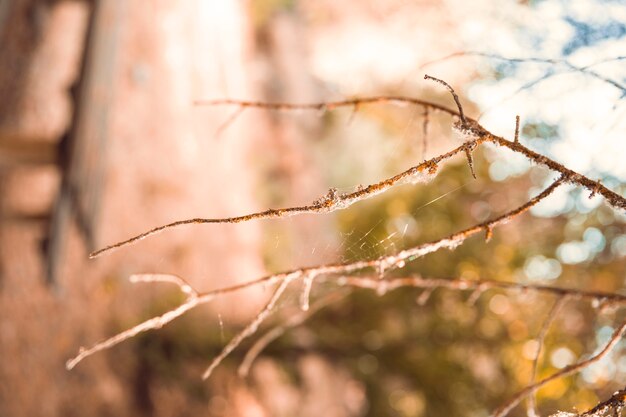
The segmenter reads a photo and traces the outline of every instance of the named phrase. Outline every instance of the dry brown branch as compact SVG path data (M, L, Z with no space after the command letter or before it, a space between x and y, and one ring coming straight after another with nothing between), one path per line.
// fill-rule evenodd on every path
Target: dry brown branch
M565 176L569 182L587 188L593 193L601 194L613 207L626 209L626 199L603 186L599 183L569 169L554 160L533 151L520 144L518 139L519 127L517 122L515 140L510 141L490 133L476 121L465 117L457 95L449 85L443 81L429 76L424 77L440 82L450 90L458 107L458 112L438 104L419 99L396 96L385 96L362 98L340 101L303 104L283 103L271 103L233 100L228 99L222 100L195 101L200 105L234 105L242 109L250 107L255 108L292 111L297 110L327 110L351 105L355 110L361 105L373 103L399 103L423 106L426 109L434 109L461 118L461 123L454 127L469 139L464 144L449 152L428 160L394 176L350 193L339 194L333 189L312 204L300 206L268 210L240 216L224 218L197 218L178 221L157 227L123 241L107 246L90 254L90 258L95 258L107 252L133 243L168 229L191 224L211 224L238 223L262 219L286 217L308 213L326 213L346 208L357 202L377 195L396 185L407 181L418 182L429 179L425 172L432 175L436 172L438 164L463 151L468 161L473 177L476 178L471 151L483 143L489 142L522 154L535 163L546 167Z
M584 300L619 306L626 306L626 295L621 294L573 289L549 286L496 281L483 281L459 279L425 278L418 276L413 276L381 280L378 275L372 276L352 276L335 274L319 277L320 281L337 283L339 285L373 290L382 295L392 290L405 287L433 290L439 288L464 291L473 290L472 296L479 294L491 289L498 289L514 291L525 293L532 292L549 294L567 298L571 300ZM112 347L144 331L160 328L199 305L212 301L216 296L239 291L246 288L264 284L271 284L279 282L286 287L291 282L306 275L309 271L302 269L280 274L272 275L230 287L222 288L189 296L185 302L178 307L160 316L150 319L114 336L96 344L88 349L81 348L78 355L67 362L67 368L71 369L84 359L93 354ZM165 277L157 281L178 282L182 282L181 291L185 283L180 277L154 274L148 274L147 277ZM274 292L273 304L268 303L263 311L265 315L261 320L265 319L284 290ZM134 278L135 282L149 282L158 280L152 279ZM328 267L323 266L312 268L319 271ZM250 334L246 334L238 341L237 345ZM250 324L241 334L250 328ZM236 345L228 350L232 352ZM261 323L257 322L256 327Z
M620 209L626 209L626 199L618 194L605 187L598 182L567 168L561 164L524 146L518 142L511 141L491 133L475 120L470 118L466 117L467 125L464 133L475 138L473 142L478 146L488 142L497 146L504 147L523 155L536 164L565 175L568 182L583 187L604 197L611 206ZM438 104L423 100L399 96L377 96L379 97L359 98L342 101L303 104L283 103L268 103L233 100L213 100L199 101L195 103L203 105L231 105L249 107L255 107L267 109L292 111L297 110L313 110L323 108L332 109L340 107L378 103L405 104L423 106L454 116L460 116L459 112ZM462 150L457 147L455 154Z
M270 275L256 280L226 288L202 293L188 290L188 284L181 278L158 274L149 274L144 278L140 275L133 277L134 282L165 281L177 284L188 296L185 302L175 309L162 315L146 321L130 329L101 342L88 349L81 349L76 357L67 362L67 368L71 369L80 361L96 352L109 348L142 332L161 327L195 307L213 300L218 295L238 291L244 288L264 283L270 284L278 282L282 285L296 279L304 278L312 280L321 275L343 275L352 274L365 269L375 270L382 274L390 268L401 268L408 262L443 248L455 248L471 236L484 230L490 230L513 219L519 215L525 212L551 194L563 181L559 178L542 192L523 205L500 216L438 240L426 243L392 254L373 259L341 264L330 264L298 269L282 273ZM230 342L224 350L232 351L244 338L249 336L247 327L238 341L232 348ZM251 324L255 322L262 314L262 322L269 313L264 310ZM226 356L221 353L217 364ZM212 371L214 364L206 372Z
M423 162L404 171L394 176L373 184L359 188L353 192L340 194L334 189L330 189L328 193L310 204L301 206L273 209L240 216L224 218L197 218L178 221L157 227L128 239L105 247L90 254L89 258L96 258L110 251L139 241L168 229L191 224L232 224L262 219L282 218L309 213L327 213L346 208L360 201L367 199L384 192L394 186L408 182L414 183L426 181L436 173L438 164L465 150L466 145L462 145L449 152Z
M521 153L533 162L539 165L542 165L554 171L559 172L565 176L567 182L584 187L590 191L602 195L609 204L615 208L619 209L626 210L626 199L615 192L607 188L600 183L590 179L585 176L567 168L561 164L555 161L529 149L519 143L515 143L500 137L490 134L488 141L497 145L508 148L515 152Z
M626 321L615 330L610 340L599 353L587 359L566 367L559 371L541 380L526 387L520 391L504 404L492 413L490 417L504 417L526 397L534 393L539 389L554 380L572 375L579 372L608 355L621 339L626 331Z
M428 75L424 75L424 79L434 81L446 87L452 95L458 109L460 118L463 125L467 124L467 121L464 114L463 109L458 96L454 90L449 84L442 80Z
M510 58L499 55L475 51L466 51L464 52L458 52L433 60L421 65L419 69L423 69L428 66L455 58L470 56L476 56L514 63L532 63L547 64L553 66L564 65L570 72L578 72L590 76L606 83L618 89L626 94L626 87L617 81L608 77L602 75L597 72L590 69L593 66L614 60L621 60L625 58L621 56L607 59L585 66L577 66L564 59L550 59L533 57L519 58ZM544 80L549 77L542 76L533 83L534 84L538 81Z
M98 352L112 347L145 331L161 328L180 316L198 306L212 301L216 296L234 292L262 283L271 284L279 282L280 284L273 298L278 297L285 291L281 288L302 275L299 271L293 273L279 274L254 281L233 286L202 293L197 292L187 284L185 280L175 275L155 274L135 275L131 277L131 282L168 282L177 284L183 293L187 294L185 301L177 307L159 316L147 320L131 328L95 344L89 348L80 347L78 355L66 362L66 368L71 369L84 359ZM268 305L254 320L258 320L261 315L261 322L269 315L272 305ZM238 342L242 340L249 335L244 335Z
M605 302L615 306L626 307L626 295L614 293L592 291L533 284L523 284L511 282L483 280L471 280L456 278L426 278L414 275L410 276L381 280L376 276L370 276L341 276L337 278L325 278L321 280L335 282L340 285L373 290L379 293L383 293L405 287L421 289L435 289L439 288L460 291L473 291L468 299L468 303L472 302L476 294L481 294L488 290L497 289L522 293L534 293L552 295L570 300L583 300L596 303Z
M90 258L96 258L110 251L136 242L169 229L185 225L196 224L231 224L271 218L280 218L309 213L327 213L337 210L344 209L358 202L382 193L396 185L408 182L421 182L426 181L436 172L438 164L451 158L460 152L464 152L473 175L476 179L471 152L480 144L487 142L503 147L522 154L532 161L564 175L568 182L584 187L593 193L602 195L614 208L626 209L626 199L605 187L601 184L565 167L561 164L529 149L517 142L513 142L488 132L474 120L468 119L467 126L463 129L464 133L471 133L475 138L448 152L414 166L394 176L373 184L358 189L350 193L338 194L333 188L325 195L311 204L300 206L268 210L240 216L224 218L197 218L178 221L157 227L123 241L118 242L98 250L90 254ZM286 109L303 108L318 108L319 104L309 105L291 105ZM335 107L349 104L354 106L354 100L334 103ZM255 106L255 103L238 102L243 106ZM453 110L446 109L448 114L456 114ZM276 104L276 108L282 108L283 104ZM363 99L363 102L371 102L371 99ZM417 104L424 105L422 101L416 101ZM234 103L228 100L228 104Z
M377 96L371 97L354 98L346 100L299 104L293 103L274 103L228 99L202 100L195 100L194 105L209 106L232 105L240 107L282 111L297 111L306 110L329 111L341 107L352 107L355 113L362 105L380 103L407 105L417 105L440 111L455 116L459 116L459 113L444 106L425 100L401 96Z
M436 174L440 164L460 153L466 157L472 176L476 178L472 153L478 146L488 143L523 155L531 161L558 174L558 178L541 192L513 210L445 237L375 258L343 263L320 265L273 274L240 284L199 293L183 279L175 276L155 274L130 277L133 282L166 282L175 284L187 297L181 305L161 315L148 320L101 342L88 349L81 348L77 356L66 363L69 370L83 359L99 351L109 348L142 332L161 327L201 304L209 302L220 295L263 284L278 285L266 305L222 350L211 362L202 377L206 379L221 362L247 338L253 335L274 310L291 282L301 280L300 304L301 312L290 317L281 325L272 329L258 340L247 353L239 370L240 374L246 374L254 360L266 346L290 328L297 326L341 293L334 293L315 302L309 307L313 285L319 282L333 283L341 287L372 289L381 295L398 288L409 287L423 290L417 301L424 305L434 290L439 288L458 291L472 291L467 303L473 304L482 293L490 289L547 294L558 297L542 327L536 340L542 345L550 325L566 300L586 300L602 305L626 306L626 295L510 282L431 278L416 276L389 278L386 274L391 270L403 268L407 263L443 248L454 249L471 236L484 232L487 242L491 237L495 228L516 218L549 196L560 186L567 183L586 188L592 195L599 194L615 209L626 209L626 199L600 183L567 168L561 164L522 145L519 141L520 119L517 115L514 139L510 140L492 134L475 120L465 116L460 100L452 87L444 81L427 75L426 78L444 85L454 98L458 111L420 99L393 96L362 98L340 101L303 104L257 102L230 100L198 101L202 105L233 105L239 108L226 123L225 127L246 108L257 108L283 111L306 110L328 111L338 107L353 107L351 119L362 105L376 103L408 104L423 107L423 151L425 155L430 110L440 111L453 117L453 129L463 138L463 144L448 152L427 160L391 177L347 193L339 193L333 188L311 204L269 210L228 218L198 218L178 221L157 227L123 241L108 246L92 253L92 258L171 228L191 224L237 223L270 218L280 218L309 213L327 213L346 208L360 201L376 196L400 184L426 181ZM493 417L503 417L525 398L529 397L529 417L536 415L533 395L540 388L552 380L573 374L606 356L626 330L626 322L614 334L610 342L597 355L570 366L542 380L535 382L540 350L537 351L530 384L493 413Z

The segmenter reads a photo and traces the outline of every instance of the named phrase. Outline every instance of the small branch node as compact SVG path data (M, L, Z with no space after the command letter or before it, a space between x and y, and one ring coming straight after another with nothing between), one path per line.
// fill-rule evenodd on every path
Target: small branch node
M477 146L475 142L467 142L464 148L464 150L469 167L472 175L474 179L477 179L476 173L475 173L473 160L472 153L473 149Z
M590 193L588 198L591 199L593 199L598 192L602 185L601 184L601 179L600 179L595 182L595 186Z
M429 175L435 175L437 172L438 168L438 164L435 162L431 160L432 161L427 161L425 167Z

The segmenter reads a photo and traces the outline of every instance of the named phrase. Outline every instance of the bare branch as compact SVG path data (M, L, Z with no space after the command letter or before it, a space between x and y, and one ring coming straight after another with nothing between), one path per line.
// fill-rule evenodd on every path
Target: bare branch
M462 145L451 151L431 159L408 169L394 176L373 184L358 189L351 193L338 194L335 189L331 189L328 193L311 204L300 206L267 210L240 216L224 218L196 218L177 221L157 227L123 241L118 242L98 250L90 254L89 258L96 258L112 250L123 247L164 231L181 226L195 224L232 224L264 219L281 218L310 213L328 213L349 207L357 202L367 199L384 192L394 186L408 182L414 183L428 181L436 172L433 167L463 151L467 145Z
M128 245L170 228L192 224L231 224L262 219L280 218L309 213L326 213L347 208L353 204L380 194L399 184L429 180L437 171L439 164L460 153L464 153L473 177L476 178L472 153L477 146L487 143L506 148L523 155L531 161L561 175L540 193L515 209L486 221L439 239L376 258L344 263L318 265L270 275L236 285L200 293L183 279L174 275L152 274L132 276L131 282L166 282L176 284L187 297L180 306L85 349L81 348L77 356L66 363L69 370L83 359L99 351L109 348L142 332L162 327L197 306L213 300L216 296L263 284L279 284L265 306L242 331L233 338L212 361L202 376L207 379L212 372L241 342L255 333L260 325L269 317L292 280L302 279L303 288L300 297L301 314L294 316L285 323L266 334L250 349L239 370L245 374L254 360L266 345L281 335L289 328L299 324L320 308L317 302L309 309L309 300L314 280L333 282L343 286L371 289L382 295L391 290L402 287L411 287L424 289L417 302L425 303L434 289L474 290L468 302L474 302L484 291L494 288L516 291L530 291L555 295L559 298L542 327L538 339L540 345L563 302L567 299L583 299L622 306L626 305L626 296L622 295L545 286L491 281L473 281L458 279L441 279L412 276L401 278L382 279L389 270L404 267L406 263L444 248L453 249L475 234L484 232L487 242L491 237L495 228L516 218L549 196L561 185L568 183L587 188L592 195L599 194L614 208L626 210L626 199L617 193L553 160L531 150L519 143L519 116L516 117L516 126L513 142L492 134L471 118L466 118L457 94L445 81L426 75L425 79L433 80L445 86L453 95L458 111L427 101L404 97L371 97L332 102L304 104L269 103L229 100L201 101L196 104L239 106L227 124L246 108L259 108L277 110L329 110L344 106L353 107L353 115L361 105L372 103L410 104L424 107L423 134L425 155L429 110L436 110L461 118L454 120L453 128L464 137L464 143L459 147L414 166L396 175L348 193L339 193L333 188L311 204L263 211L235 217L221 218L197 218L178 221L161 226L93 252L90 257L94 258L114 249ZM614 335L611 341L598 355L567 368L539 382L534 382L540 352L537 352L531 384L494 413L494 417L502 417L529 395L529 416L535 411L533 393L542 386L554 379L572 374L600 359L612 349L624 332L625 323Z
M609 204L615 208L626 210L626 199L615 192L607 188L597 181L592 180L585 176L567 168L561 164L553 160L535 152L524 146L520 143L516 143L494 135L490 134L486 140L499 146L505 147L513 151L524 155L533 162L539 165L542 165L556 172L559 172L565 176L567 182L587 188L590 191L602 195Z
M586 66L579 67L564 59L549 59L533 57L519 58L511 58L493 54L475 51L467 51L465 52L457 52L435 60L423 64L420 68L421 70L427 66L454 58L468 56L478 56L486 58L500 60L512 63L536 63L554 65L563 65L570 71L585 74L609 84L626 94L626 87L613 79L606 77L590 69L591 67L601 63L608 62L614 60L621 60L625 58L622 56L608 59ZM538 80L542 80L549 77L542 77Z
M90 348L86 349L81 347L78 355L66 362L66 368L69 370L73 369L76 365L84 359L98 352L112 347L143 332L153 329L161 328L175 319L183 315L183 314L199 305L212 300L212 297L189 297L187 301L176 308L161 315L145 321L133 327L114 336L96 344Z
M350 292L346 291L335 292L313 303L310 309L306 310L294 315L290 316L284 324L275 327L260 337L248 351L238 369L238 373L240 377L247 377L252 364L265 348L271 343L283 335L287 331L302 324L318 311L332 303L342 299Z
M384 272L389 268L400 268L407 262L444 248L454 248L464 242L468 237L485 230L492 229L517 217L548 196L562 183L561 177L542 192L523 205L513 210L493 219L435 241L423 244L401 251L396 254L388 255L374 259L342 264L334 264L303 268L278 274L271 275L252 281L225 288L198 294L185 289L186 282L178 277L159 275L146 275L150 278L134 278L135 281L164 281L176 283L189 295L186 302L174 310L152 319L146 321L132 328L95 345L87 350L81 350L78 356L66 363L69 370L84 358L96 352L109 348L142 332L152 329L159 328L200 304L213 300L215 296L239 290L262 283L269 283L280 282L280 288L295 279L307 276L350 274L366 269L372 269ZM268 305L246 329L231 341L211 365L205 374L210 374L214 367L244 339L254 332L259 323L265 319L284 290L275 293L276 300Z
M141 282L146 283L159 282L172 283L178 286L182 292L190 296L198 296L198 291L191 286L186 280L179 276L171 274L134 274L129 277L129 281L132 283L137 283Z
M463 125L467 125L467 121L464 115L463 109L458 96L454 90L449 84L442 80L425 74L424 79L431 80L443 85L449 90L453 97L459 111L459 115Z
M258 330L258 326L268 317L291 281L290 279L286 279L281 282L272 296L266 305L252 321L226 345L218 356L213 359L213 360L202 376L205 379L209 378L214 369L244 340L253 334Z
M570 300L585 300L591 302L603 300L616 306L626 307L626 295L615 293L599 292L532 284L523 284L511 282L483 280L470 280L458 278L425 278L417 275L381 280L376 276L349 276L345 276L323 278L324 281L335 282L339 285L368 289L379 292L380 288L384 286L384 293L401 288L409 287L420 289L435 289L440 288L458 291L472 291L472 296L483 293L488 290L497 289L525 293L531 292L541 294L554 295L561 298L566 297Z
M467 125L464 127L476 136L476 146L488 142L508 148L515 152L521 153L535 163L547 167L553 171L565 174L569 182L583 187L602 195L612 207L626 210L626 198L625 198L603 186L599 183L584 176L543 155L537 153L527 148L518 142L510 141L489 132L475 120L466 117ZM198 101L197 103L207 105L231 105L281 110L307 110L324 108L326 106L330 109L339 107L381 102L409 104L423 106L455 116L460 116L459 112L438 104L423 100L399 96L378 96L374 97L357 98L349 100L324 103L299 104L281 103L271 103L229 100Z
M309 310L310 295L315 277L315 274L306 274L303 278L303 289L301 294L300 305L302 310L305 311Z
M284 111L313 110L321 111L330 110L340 107L351 107L358 110L359 107L366 104L385 103L400 105L404 105L409 104L427 107L431 109L438 110L453 116L459 116L459 113L445 106L425 100L401 96L375 96L371 97L354 98L346 100L325 102L295 104L297 103L274 103L228 99L204 100L195 100L194 105L207 106L232 105L240 107L245 107Z
M532 384L523 389L491 414L491 417L504 417L527 396L532 394L545 385L554 380L568 376L579 372L608 355L621 339L626 331L626 321L615 330L610 340L599 353L587 359L566 367L559 371L545 378L538 382Z

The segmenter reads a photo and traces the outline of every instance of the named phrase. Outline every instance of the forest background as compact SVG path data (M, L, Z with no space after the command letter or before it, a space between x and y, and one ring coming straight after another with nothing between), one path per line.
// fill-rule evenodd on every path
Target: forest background
M79 350L177 306L184 299L175 285L129 282L130 275L146 273L176 274L200 292L223 288L294 268L377 258L441 238L517 208L554 181L556 175L519 154L489 145L472 151L474 178L463 153L442 164L428 183L404 184L337 212L241 223L179 227L90 261L88 253L160 225L187 218L236 216L276 208L306 205L331 193L346 194L394 175L463 144L467 137L453 127L458 118L423 107L384 102L295 112L204 104L200 101L225 98L281 103L323 103L370 96L410 96L457 109L449 91L423 74L445 80L458 93L465 113L491 132L513 140L519 115L519 142L622 195L626 166L623 162L626 8L620 1L260 1L95 2L14 0L0 3L0 216L0 416L104 415L308 415L489 416L530 383L563 370L603 349L625 317L620 305L597 297L577 299L530 291L401 288L385 293L321 282L312 287L310 311L301 311L302 291L296 284L286 292L259 331L231 353L206 382L201 376L211 361L264 306L274 287L261 286L222 296L159 330L150 331L86 359L69 372L65 365ZM412 276L472 281L485 280L623 294L626 247L625 212L592 191L568 184L507 224L494 229L490 240L473 237L454 250L443 249L384 274L384 279ZM554 380L536 392L538 413L583 412L606 400L626 385L626 358L621 341L605 357L571 376ZM236 372L249 350L266 331L302 319L263 350L243 379ZM524 402L511 415L533 414L534 406Z

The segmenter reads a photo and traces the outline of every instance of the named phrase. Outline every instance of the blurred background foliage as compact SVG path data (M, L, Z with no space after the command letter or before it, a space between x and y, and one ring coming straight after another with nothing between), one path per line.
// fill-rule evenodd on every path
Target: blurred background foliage
M247 70L258 74L261 96L270 101L316 101L370 94L415 96L452 106L450 94L438 85L421 81L424 72L447 79L459 92L466 112L493 132L512 139L516 113L522 116L520 140L527 146L553 158L624 195L626 172L624 161L624 52L626 48L626 6L621 2L592 1L446 2L442 9L435 2L333 1L252 0L241 3L250 21L257 57ZM536 338L556 300L552 296L488 290L471 304L469 292L438 289L431 294L407 287L384 294L355 289L266 347L245 383L254 394L265 395L258 371L277 376L271 396L289 398L294 387L310 393L334 377L336 394L354 399L333 415L484 417L530 382L533 360L539 347ZM442 165L430 183L399 186L388 192L331 215L332 237L298 236L299 218L262 223L262 266L270 273L317 263L369 259L437 239L520 206L552 180L555 175L510 152L483 145L474 154L477 179L473 179L463 157ZM389 276L421 275L425 277L507 281L622 293L626 274L626 216L585 191L564 187L528 213L494 230L491 241L477 235L454 250L440 250L391 272ZM293 125L306 145L299 145L324 188L337 187L341 193L386 178L462 143L452 131L450 117L436 113L428 115L428 132L425 137L423 109L374 103L355 109L334 109L319 113L266 112L266 124L290 141ZM223 393L240 382L234 374L246 351L262 333L298 312L299 288L294 287L268 324L227 358L207 386L198 373L242 327L242 322L225 320L217 310L200 308L159 331L148 332L107 352L107 364L120 380L129 380L136 409L147 415L167 414L156 408L152 386L162 386L184 392L184 402L208 406L211 415L229 415L232 398ZM537 378L542 378L599 350L625 315L623 311L568 300L552 324L541 349ZM586 411L626 383L626 353L621 342L611 355L579 374L550 383L537 392L538 405L542 415L559 410ZM252 157L252 165L261 173L252 189L263 208L295 205L285 174L275 163L290 157L261 150ZM104 322L104 334L111 335L178 305L183 299L178 292L147 286L139 315L118 314ZM271 78L267 67L285 65L281 57L259 58L271 52L275 26L286 17L297 30L290 35L304 37L301 66ZM435 13L448 27L431 27L423 50L406 57L423 32L404 33L402 24L412 24L421 13ZM310 94L286 93L292 72L307 79ZM104 293L111 297L123 288L121 272L104 277ZM310 357L322 357L326 376L308 377ZM341 289L327 282L314 287L313 301ZM437 61L460 48L481 54L467 53ZM376 34L384 29L393 33L376 44ZM519 406L511 415L526 415L525 407ZM353 74L346 63L365 68ZM444 31L463 39L445 40ZM388 43L403 38L408 46ZM346 37L350 51L341 49ZM358 37L372 31L372 39ZM442 44L428 44L440 36Z

